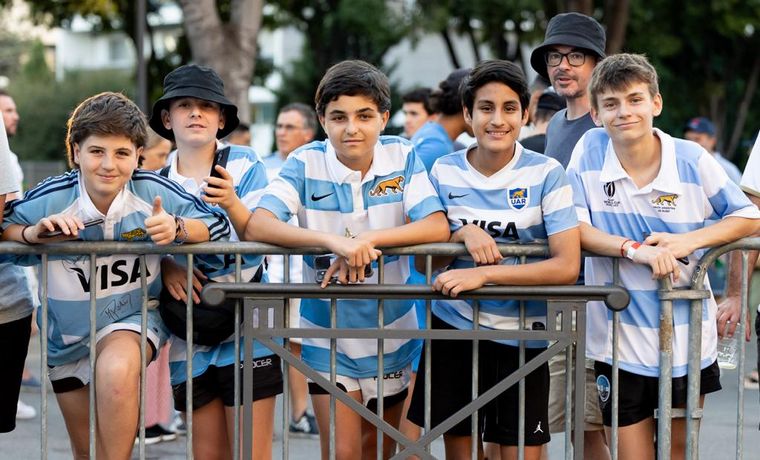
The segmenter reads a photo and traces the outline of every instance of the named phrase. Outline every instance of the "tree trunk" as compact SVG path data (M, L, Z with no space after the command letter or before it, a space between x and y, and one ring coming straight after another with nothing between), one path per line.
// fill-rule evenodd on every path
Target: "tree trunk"
M240 120L248 123L252 120L248 100L248 92L253 74L257 49L256 44L257 35L261 27L263 0L232 0L230 22L226 24L222 22L219 16L215 0L179 0L183 11L186 34L192 51L193 60L198 64L213 68L224 80L226 96L238 107Z
M605 3L605 21L607 26L606 35L606 54L610 55L618 53L622 50L625 40L626 32L629 16L629 0L607 0Z
M444 29L439 31L446 46L450 61L455 70L461 68L461 65L459 60L455 49L454 49L452 41L450 37L448 29Z
M760 75L760 55L756 55L750 75L745 88L744 94L738 108L737 116L730 142L724 153L727 159L733 159L737 148L740 141L750 104L755 93Z
M572 12L577 12L591 16L593 12L593 0L565 0L565 11Z

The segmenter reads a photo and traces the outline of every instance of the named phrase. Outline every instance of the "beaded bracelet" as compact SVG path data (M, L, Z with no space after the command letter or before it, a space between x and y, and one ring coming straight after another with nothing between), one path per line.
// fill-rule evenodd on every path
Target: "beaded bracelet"
M184 219L178 216L174 216L176 229L175 238L175 242L181 244L187 241L189 235L185 225Z

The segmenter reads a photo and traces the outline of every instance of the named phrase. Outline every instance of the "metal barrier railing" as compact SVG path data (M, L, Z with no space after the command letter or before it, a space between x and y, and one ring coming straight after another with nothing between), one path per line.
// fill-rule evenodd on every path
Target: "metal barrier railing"
M376 415L329 384L335 381L334 366L330 380L323 378L289 353L286 347L273 340L279 337L327 338L331 340L331 359L334 365L334 340L345 337L382 339L395 338L449 338L446 331L431 330L430 300L441 296L430 291L429 286L393 285L330 286L324 290L309 284L288 283L288 266L286 257L284 283L279 285L218 283L206 289L203 294L210 300L220 301L223 296L238 298L281 299L276 305L275 327L265 328L272 302L237 310L235 315L244 315L244 330L235 329L235 354L240 356L241 336L248 338L242 344L245 357L251 354L253 340L258 340L282 356L287 389L287 366L293 366L313 380L326 387L331 396L331 409L334 413L336 399L349 406L378 428L378 439L385 434L397 441L401 449L397 456L414 454L424 458L431 458L428 449L430 442L459 421L471 416L502 391L516 383L524 385L524 377L552 356L564 350L568 357L568 370L572 367L575 392L571 395L571 382L567 384L567 400L574 399L576 408L583 408L584 366L571 364L583 362L585 346L585 301L604 299L609 307L622 308L627 304L627 291L613 286L601 287L567 286L537 287L489 286L467 294L466 298L549 299L547 331L488 331L477 329L470 331L455 331L458 340L521 339L557 341L534 360L524 364L524 344L520 346L520 369L486 393L473 395L473 402L434 429L430 429L430 416L426 413L426 433L418 442L411 442L382 420L382 413ZM88 255L90 262L90 349L95 349L96 263L98 255L125 254L140 255L141 281L143 287L142 330L146 330L147 294L145 274L145 256L153 254L188 254L191 263L193 254L236 254L236 267L239 281L241 254L324 254L321 248L288 249L259 243L210 243L195 245L160 247L144 243L104 242L69 242L64 244L32 246L9 243L0 244L0 254L41 254L41 373L47 374L47 255ZM672 329L668 325L673 299L690 299L692 304L689 344L688 394L686 411L672 410L670 402L670 378L660 378L660 407L658 411L658 457L668 458L670 451L670 421L672 416L687 416L687 458L697 458L699 430L699 383L701 335L701 303L708 294L703 288L706 269L720 254L739 249L760 249L760 237L742 240L710 251L704 255L694 272L690 288L672 290L665 284L659 294L663 301L661 343L672 342ZM427 329L418 331L384 330L381 315L378 329L317 330L288 327L288 310L282 299L316 297L330 299L334 309L336 298L396 298L425 299L427 304ZM467 253L461 245L432 244L384 250L384 255L425 255L429 267L432 255L458 255ZM579 410L566 419L565 458L583 458L583 433L578 429L571 438L571 426L583 427L583 411ZM243 453L251 454L251 401L247 397L243 404L243 437L239 434L240 411L235 412L235 445L243 444ZM616 345L613 349L612 407L613 419L611 450L613 458L617 458L617 396L618 351ZM91 353L90 417L90 457L95 457L95 359ZM504 255L523 257L545 255L546 248L538 245L505 245L500 247ZM41 458L47 458L47 387L43 384L41 410ZM235 366L235 403L239 404L241 391L248 393L252 388L250 360L246 360L243 369L243 389L237 384L240 370ZM737 458L742 458L743 387L739 385L737 420ZM283 394L283 458L288 458L288 393ZM141 391L139 458L145 458L144 429L144 395ZM192 409L187 416L186 456L192 459ZM190 361L187 372L187 407L192 407L192 370ZM747 311L747 270L743 270L742 319ZM188 288L188 336L192 336L192 296ZM144 371L147 343L144 331L141 335L141 358ZM617 343L619 315L613 314L613 343ZM741 342L739 376L743 375L745 345ZM665 346L661 354L661 365L672 358ZM261 316L256 328L250 320L255 309ZM524 427L521 423L519 452L522 458ZM521 415L524 408L524 386L520 389ZM661 377L669 376L670 368L661 366ZM570 319L575 314L577 318L576 329L572 330ZM378 394L382 395L382 378L378 378ZM570 346L574 341L579 345L573 355ZM742 334L747 325L743 321L737 334ZM477 389L477 375L473 375L473 389ZM335 452L333 424L331 452ZM187 356L192 356L191 345L188 341ZM556 326L557 313L561 313L558 330ZM141 388L145 387L144 372L141 376ZM382 360L377 374L382 377ZM233 455L238 459L241 453L236 449ZM615 284L620 284L616 269ZM476 301L475 305L476 325L478 310ZM472 352L477 361L477 347ZM744 251L743 263L745 267L747 259Z

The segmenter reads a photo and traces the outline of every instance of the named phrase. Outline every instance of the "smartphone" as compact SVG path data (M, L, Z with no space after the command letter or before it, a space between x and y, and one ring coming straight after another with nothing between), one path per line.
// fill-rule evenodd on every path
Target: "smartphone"
M314 260L314 266L316 271L315 280L316 284L321 284L323 281L326 273L333 261L330 255L323 256L316 256ZM371 264L365 265L364 274L365 279L375 275ZM330 284L337 283L337 275L333 275L330 280Z
M210 177L222 178L220 173L216 170L215 165L221 165L222 167L226 167L230 150L230 147L226 147L220 150L215 153L214 160L212 164L210 173ZM215 187L209 183L208 186Z
M63 232L59 229L52 231L47 231L43 232L38 235L39 238L51 238L63 235ZM85 228L97 225L104 223L104 219L96 219L84 223Z

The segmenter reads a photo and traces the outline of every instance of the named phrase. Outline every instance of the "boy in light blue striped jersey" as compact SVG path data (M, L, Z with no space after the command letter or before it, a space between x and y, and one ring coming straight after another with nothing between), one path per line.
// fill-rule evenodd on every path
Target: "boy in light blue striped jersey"
M658 279L671 277L674 287L687 286L699 259L709 247L730 242L757 231L760 212L731 180L713 157L696 143L674 138L653 126L653 119L661 113L663 102L658 90L657 73L643 55L621 54L604 58L593 71L590 87L591 113L600 128L589 130L577 143L568 168L581 230L582 248L604 256L626 258L620 262L620 279L631 294L631 303L621 315L619 343L620 362L619 385L619 447L625 458L654 458L654 410L658 405L660 301L658 295ZM587 357L594 360L604 426L611 426L612 315L601 302L588 302ZM686 402L689 300L674 300L673 305L673 407L684 407ZM721 389L716 361L716 303L711 295L702 306L701 396ZM587 285L609 284L613 282L612 259L595 257L587 259L585 271ZM684 419L673 419L672 458L683 458L686 438Z
M578 226L572 203L572 190L562 167L556 160L525 149L517 141L521 129L527 121L529 95L526 79L519 67L507 61L492 60L479 63L463 82L461 89L465 117L477 140L476 144L438 159L431 170L431 179L446 210L452 235L450 241L465 244L470 256L434 260L437 267L448 265L448 269L436 277L433 288L452 298L433 302L433 327L441 329L473 329L473 302L456 299L460 293L489 284L513 285L572 284L577 279L580 262L580 248ZM432 425L437 425L471 401L472 349L455 340L434 340L431 344ZM499 444L503 458L516 458L518 441L518 394L515 385L485 407L479 427L483 441ZM527 458L539 458L542 444L549 442L548 416L549 367L544 363L526 378L525 442ZM480 301L479 328L484 329L546 329L546 302L536 301L525 302L526 324L520 325L520 302L508 300ZM480 341L480 392L485 391L519 368L517 340ZM447 458L469 458L471 425L467 418L444 435ZM517 258L503 258L496 245L500 243L548 243L550 258L531 258L522 266ZM415 387L409 418L420 426L424 423L424 376L421 372ZM546 341L527 341L526 360L531 359L547 348Z
M385 256L377 248L448 240L449 232L441 204L411 143L396 136L379 136L389 119L390 91L387 77L370 64L362 61L344 61L330 68L320 82L315 97L316 111L329 140L310 143L292 153L267 189L246 229L245 237L284 246L322 246L335 253L320 285L326 286L334 274L339 283L377 282L377 259L384 256L384 282L403 285L409 274L407 257ZM376 340L338 339L337 344L337 384L352 397L374 410L377 404L378 355ZM419 348L418 340L386 339L384 343L384 418L398 428L409 381L410 365ZM355 413L338 404L336 419L337 458L357 458L360 452L370 456L375 449L375 431ZM339 328L376 328L378 323L378 301L341 299L337 303L337 323ZM417 329L417 322L412 300L388 300L383 303L385 329ZM330 324L330 303L322 299L303 299L301 306L301 328L328 328ZM311 382L310 388L321 439L322 456L326 459L328 451L329 398L325 390ZM329 378L329 340L304 338L302 356L305 362ZM303 281L315 281L317 264L313 256L304 256ZM389 456L395 451L394 442L385 436L383 451ZM298 216L299 228L286 224L294 214ZM376 268L371 276L365 277L367 265Z

